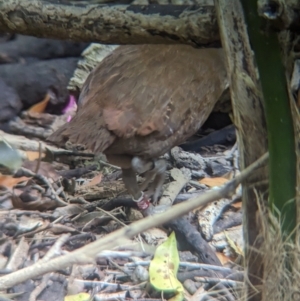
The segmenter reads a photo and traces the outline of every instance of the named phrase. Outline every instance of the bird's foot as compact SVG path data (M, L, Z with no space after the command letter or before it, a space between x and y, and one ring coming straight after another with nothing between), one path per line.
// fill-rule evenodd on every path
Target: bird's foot
M148 188L147 195L152 195L152 199L154 204L156 204L162 192L162 187L164 183L165 179L167 165L165 160L161 159L154 161L154 167L153 169L148 171L145 175L145 180L141 187L141 190L144 190L147 186ZM153 182L149 185L149 183L153 177L155 177L154 178Z
M135 172L139 174L144 173L145 180L140 186L141 192L148 188L147 194L153 196L153 201L156 202L159 197L161 193L161 189L165 179L165 174L167 165L165 160L161 159L155 160L145 160L138 157L134 157L131 162L132 168ZM152 180L154 181L149 185Z
M133 201L137 203L137 205L140 210L144 210L148 208L150 204L150 200L147 194L143 192L142 193L141 197L137 200L136 201L133 197Z
M126 169L122 168L122 173L123 181L129 193L131 194L133 199L137 204L140 209L144 210L148 208L150 204L150 200L151 196L155 205L161 193L162 186L164 182L165 177L165 173L167 165L165 160L161 159L157 160L145 160L138 157L134 157L131 162L131 168ZM137 184L135 172L139 174L144 173L145 179L141 186ZM151 184L152 179L154 179ZM144 192L142 191L147 190Z

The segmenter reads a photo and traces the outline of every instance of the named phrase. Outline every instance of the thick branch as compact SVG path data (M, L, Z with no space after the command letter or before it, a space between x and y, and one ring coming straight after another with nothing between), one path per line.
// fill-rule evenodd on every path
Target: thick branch
M218 28L215 16L214 6L162 5L86 5L78 6L74 5L52 4L48 2L36 0L0 0L0 31L30 35L38 37L65 39L77 41L96 42L111 44L174 43L184 43L194 45L208 45L219 40Z

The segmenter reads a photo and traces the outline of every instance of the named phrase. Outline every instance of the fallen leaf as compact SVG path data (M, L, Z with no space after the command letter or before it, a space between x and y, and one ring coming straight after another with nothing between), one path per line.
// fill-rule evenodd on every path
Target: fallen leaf
M172 232L168 239L164 243L157 247L154 257L151 262L149 268L149 277L151 285L158 291L169 293L175 293L174 300L184 300L184 289L182 285L177 278L177 274L179 266L179 254L178 254L176 238L174 232Z
M91 181L81 186L81 188L84 188L94 186L100 183L101 183L103 175L102 174L101 172L100 174L95 176Z
M228 263L232 261L233 260L222 253L220 252L216 252L216 255L220 261L223 266Z
M10 198L12 206L15 208L25 210L36 210L41 211L52 210L60 206L56 200L51 198L47 196L47 191L43 192L35 188L35 182L30 178L26 183L26 185L22 185L22 187L18 187L18 189L13 188L13 192Z
M231 206L237 209L243 208L242 207L242 202L238 202L236 203L232 203Z
M228 179L221 177L218 177L214 178L204 178L199 181L199 183L204 184L210 187L219 186L221 186L227 182L228 182Z
M8 175L1 175L0 173L0 186L6 187L6 188L11 190L16 184L26 181L27 181L31 178L25 177L13 178L12 176Z
M28 109L28 112L40 113L44 113L48 103L50 99L50 95L51 94L47 93L44 99L40 102L32 106Z
M43 197L34 189L30 190L29 188L28 190L20 194L19 196L15 194L12 194L11 199L12 204L15 209L28 210L34 210L41 211L52 210L58 207L59 205L56 201L51 199L47 197Z
M39 154L41 153L37 151L26 151L26 155L28 160L31 161L33 161L37 159L40 159L40 155L42 159L44 156L45 158L45 154L43 153Z

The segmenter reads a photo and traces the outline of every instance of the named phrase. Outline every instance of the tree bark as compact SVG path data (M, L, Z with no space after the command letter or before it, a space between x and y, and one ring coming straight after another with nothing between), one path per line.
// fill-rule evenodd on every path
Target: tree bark
M210 45L219 41L219 35L214 6L186 5L158 5L154 4L146 5L79 5L53 4L47 1L33 0L0 0L0 31L4 32L25 34L40 37L63 39L86 42L98 42L108 44L179 43L189 44L195 46Z
M228 72L230 80L230 88L232 105L234 116L234 123L237 129L237 136L239 145L240 161L240 169L244 169L268 151L268 146L266 124L261 87L258 79L254 61L254 57L250 44L243 11L240 0L215 0L222 43L224 49L226 53ZM247 273L249 281L246 288L246 300L257 301L261 300L261 290L254 291L253 287L259 288L262 284L264 268L263 261L263 256L259 251L263 242L259 235L261 232L261 225L258 216L259 209L258 202L264 203L267 198L267 187L268 171L266 165L252 174L243 184L243 222L245 246L245 261L247 265Z

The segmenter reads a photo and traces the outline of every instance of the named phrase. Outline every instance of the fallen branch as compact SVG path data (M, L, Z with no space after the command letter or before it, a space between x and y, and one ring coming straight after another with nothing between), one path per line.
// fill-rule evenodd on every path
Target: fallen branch
M170 171L171 176L174 180L167 185L166 189L164 189L163 193L159 201L159 205L162 205L171 206L179 193L186 185L190 180L191 178L191 174L190 170L186 169L182 169L182 170L175 168Z
M0 278L0 291L7 289L25 281L42 275L46 273L52 272L63 269L73 264L93 263L97 255L97 254L104 250L111 249L124 243L130 238L150 228L159 226L171 220L184 215L198 207L205 205L218 199L223 198L233 193L239 184L249 177L250 174L256 169L264 165L269 155L266 153L255 162L245 169L234 179L228 182L227 185L217 190L211 191L203 195L195 197L188 201L174 206L168 210L162 213L142 219L128 226L109 234L103 238L91 243L88 245L60 257L50 260L47 262L38 262L30 266Z
M178 43L184 43L194 45L206 45L219 40L218 28L216 20L214 6L186 5L159 5L155 4L145 5L80 5L52 4L46 1L34 0L0 0L0 32L17 33L34 36L86 42L97 42L109 44Z

